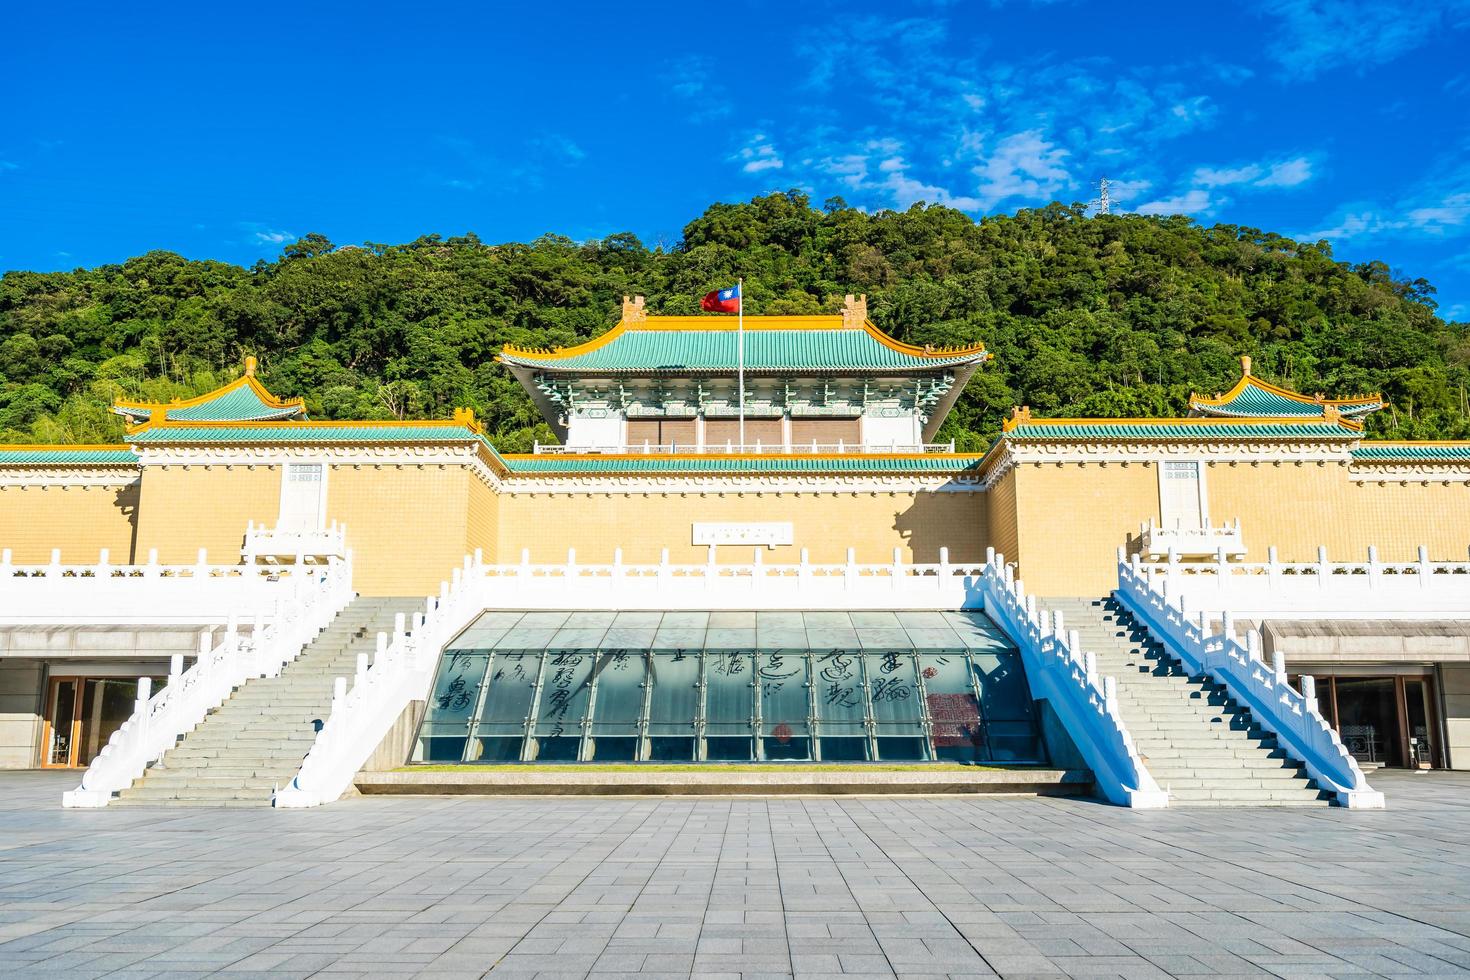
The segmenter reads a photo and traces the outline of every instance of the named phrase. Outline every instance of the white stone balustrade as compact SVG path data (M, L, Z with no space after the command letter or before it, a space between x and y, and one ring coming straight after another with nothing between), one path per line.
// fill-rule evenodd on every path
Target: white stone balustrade
M1156 525L1150 520L1140 526L1139 547L1142 554L1150 559L1172 554L1179 558L1207 558L1217 556L1222 550L1227 557L1237 559L1244 557L1247 553L1238 517L1235 521L1217 526L1207 523L1202 527L1167 527Z
M990 548L980 587L987 614L1020 649L1033 697L1047 700L1093 772L1097 790L1112 803L1139 809L1165 808L1169 798L1146 769L1118 708L1115 678L1098 676L1095 655L1081 649L1078 631L1064 633L1060 615L1040 611L1035 596L1028 596L1003 557Z
M248 525L241 553L242 562L247 565L264 564L272 565L293 564L298 566L306 564L322 564L333 558L342 559L346 553L346 526L335 521L327 528L306 530L259 526L252 521Z
M1217 553L1213 562L1181 562L1177 553L1164 562L1143 562L1135 554L1128 564L1135 574L1176 601L1183 598L1189 609L1207 613L1216 618L1228 612L1238 619L1462 619L1470 616L1470 561L1430 561L1426 547L1420 547L1415 562L1387 562L1379 560L1376 548L1369 548L1365 561L1329 561L1326 548L1319 548L1317 562L1280 562L1273 546L1265 563L1231 562L1226 554Z
M1228 612L1223 615L1220 633L1213 633L1209 612L1197 610L1186 594L1173 592L1167 579L1152 579L1140 562L1126 560L1122 548L1118 554L1119 586L1116 597L1193 676L1206 676L1225 686L1231 698L1250 711L1254 722L1277 735L1277 742L1290 758L1300 761L1322 789L1334 794L1340 805L1356 808L1383 808L1384 796L1369 786L1363 772L1320 713L1312 677L1303 677L1300 691L1288 684L1284 656L1278 653L1273 664L1263 662L1259 632L1250 630L1242 643L1235 633L1234 617Z
M54 551L48 564L14 564L9 548L0 553L0 625L130 625L223 624L233 615L239 622L270 614L280 600L289 598L292 590L320 575L323 569L300 570L211 564L202 548L193 564L166 565L158 563L156 550L150 550L146 564L113 565L108 550L102 549L95 565L62 564L60 551Z
M258 612L249 636L241 636L232 617L219 644L211 646L211 632L202 632L199 658L185 671L181 654L172 658L168 680L162 691L152 692L149 677L140 679L134 711L84 772L79 787L62 795L64 807L95 808L107 806L115 793L131 785L151 764L176 744L179 737L192 730L239 685L252 678L277 675L353 598L351 556L315 569L312 577L301 576L288 595L280 596L269 622Z

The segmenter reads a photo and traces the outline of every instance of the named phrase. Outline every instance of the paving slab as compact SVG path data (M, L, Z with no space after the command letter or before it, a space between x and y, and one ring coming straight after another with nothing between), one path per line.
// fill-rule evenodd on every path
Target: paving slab
M124 808L69 812L56 805L75 773L0 773L0 976L445 977L821 977L1470 976L1470 773L1376 774L1391 803L1388 811L1226 809L1131 812L1084 799L966 796L636 797L366 796L306 811Z

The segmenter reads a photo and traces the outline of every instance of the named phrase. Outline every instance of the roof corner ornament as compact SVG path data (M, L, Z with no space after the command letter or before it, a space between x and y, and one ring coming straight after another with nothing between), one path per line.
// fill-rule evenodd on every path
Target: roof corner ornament
M622 321L629 323L645 321L648 317L645 308L645 297L640 295L631 297L624 295L622 299Z
M859 294L855 298L854 294L845 294L842 312L843 328L856 329L862 328L868 317L866 294Z
M1020 425L1031 422L1031 414L1029 405L1023 405L1021 406L1013 406L1010 417L1003 424L1003 431L1008 432Z
M455 423L464 425L474 431L479 432L473 409L469 407L454 408L453 419Z
M1242 355L1240 359L1242 375L1247 377L1251 375L1252 363L1252 358L1248 355Z
M1342 420L1342 416L1337 406L1330 403L1323 403L1323 421L1330 425L1338 425ZM1319 401L1322 396L1318 395Z
M244 373L246 377L254 377L257 370L257 358L253 355L246 355L244 362Z

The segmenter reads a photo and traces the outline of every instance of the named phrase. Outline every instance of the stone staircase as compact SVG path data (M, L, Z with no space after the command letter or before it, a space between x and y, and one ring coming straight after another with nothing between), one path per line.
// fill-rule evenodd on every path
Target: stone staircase
M1230 699L1223 686L1187 676L1182 668L1114 598L1045 599L1043 606L1063 612L1063 629L1079 631L1082 649L1096 653L1098 675L1116 677L1119 709L1147 769L1162 788L1169 792L1172 806L1330 806L1330 799L1277 745L1275 736L1256 725L1249 711Z
M288 783L311 746L321 723L329 716L335 677L354 675L358 653L375 653L377 631L392 632L395 613L403 612L407 618L422 608L423 599L359 598L350 603L316 639L276 677L248 680L128 789L122 791L112 805L269 806L275 787Z

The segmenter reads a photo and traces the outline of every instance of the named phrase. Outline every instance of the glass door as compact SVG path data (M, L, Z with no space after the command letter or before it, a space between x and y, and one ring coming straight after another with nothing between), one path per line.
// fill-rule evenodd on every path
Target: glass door
M81 726L81 700L79 696L82 679L73 677L51 678L44 714L44 752L42 766L46 768L69 768L77 765L75 761Z

